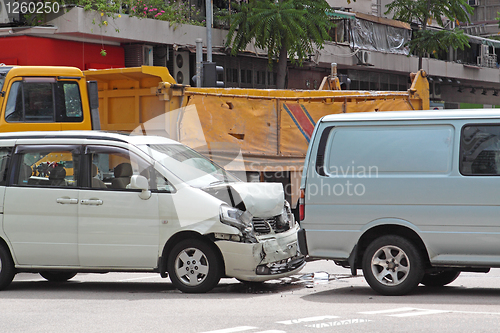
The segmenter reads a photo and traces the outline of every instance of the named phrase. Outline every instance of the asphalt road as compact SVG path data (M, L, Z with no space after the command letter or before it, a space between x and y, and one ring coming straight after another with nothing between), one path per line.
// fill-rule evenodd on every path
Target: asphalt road
M388 297L375 294L368 286L362 276L351 277L349 270L341 268L329 261L316 261L308 264L301 274L288 278L255 285L244 285L233 279L224 279L212 292L205 294L184 294L174 289L168 279L161 279L157 274L131 274L127 273L93 274L80 274L68 283L50 283L35 274L19 274L8 289L0 292L0 332L144 332L223 333L244 332L248 333L345 332L497 332L500 314L500 269L494 269L489 274L475 273L464 273L454 282L445 288L431 288L420 286L414 294L398 297Z

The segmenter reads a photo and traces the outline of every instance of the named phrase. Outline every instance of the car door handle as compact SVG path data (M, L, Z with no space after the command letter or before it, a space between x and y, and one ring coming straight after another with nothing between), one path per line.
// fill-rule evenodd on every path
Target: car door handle
M103 203L103 201L99 199L83 199L79 202L83 205L102 205Z
M78 204L78 199L74 198L57 198L56 201L57 203L64 204Z

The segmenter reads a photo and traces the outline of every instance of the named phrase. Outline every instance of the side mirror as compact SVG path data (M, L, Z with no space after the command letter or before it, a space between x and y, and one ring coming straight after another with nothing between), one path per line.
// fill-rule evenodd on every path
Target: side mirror
M143 191L139 194L140 199L146 200L150 198L151 196L151 191L149 190L149 186L148 181L145 176L139 175L132 175L130 181L129 188L134 189L139 189Z

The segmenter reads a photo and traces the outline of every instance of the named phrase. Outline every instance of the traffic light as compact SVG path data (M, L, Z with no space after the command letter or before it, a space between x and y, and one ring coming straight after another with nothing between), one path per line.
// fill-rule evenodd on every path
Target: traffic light
M224 80L223 82L224 76L224 69L222 66L218 66L213 62L203 62L203 71L202 78L203 76L202 85L204 87L224 87L225 85Z

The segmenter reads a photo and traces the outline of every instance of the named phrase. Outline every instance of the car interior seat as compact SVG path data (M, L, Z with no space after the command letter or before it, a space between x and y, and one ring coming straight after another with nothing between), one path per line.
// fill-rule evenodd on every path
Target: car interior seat
M114 178L111 183L111 187L113 188L120 189L125 189L128 184L130 183L130 179L133 174L133 170L131 164L129 163L121 163L114 168Z
M94 164L92 164L92 180L91 178L92 183L91 184L92 188L107 188L107 187L104 182L100 179L96 177L98 173L98 169L96 165Z
M18 184L27 184L29 179L32 175L32 170L30 166L26 164L25 164L21 165L18 181Z
M51 183L52 186L66 186L65 178L66 176L66 170L60 165L49 170L49 179Z

